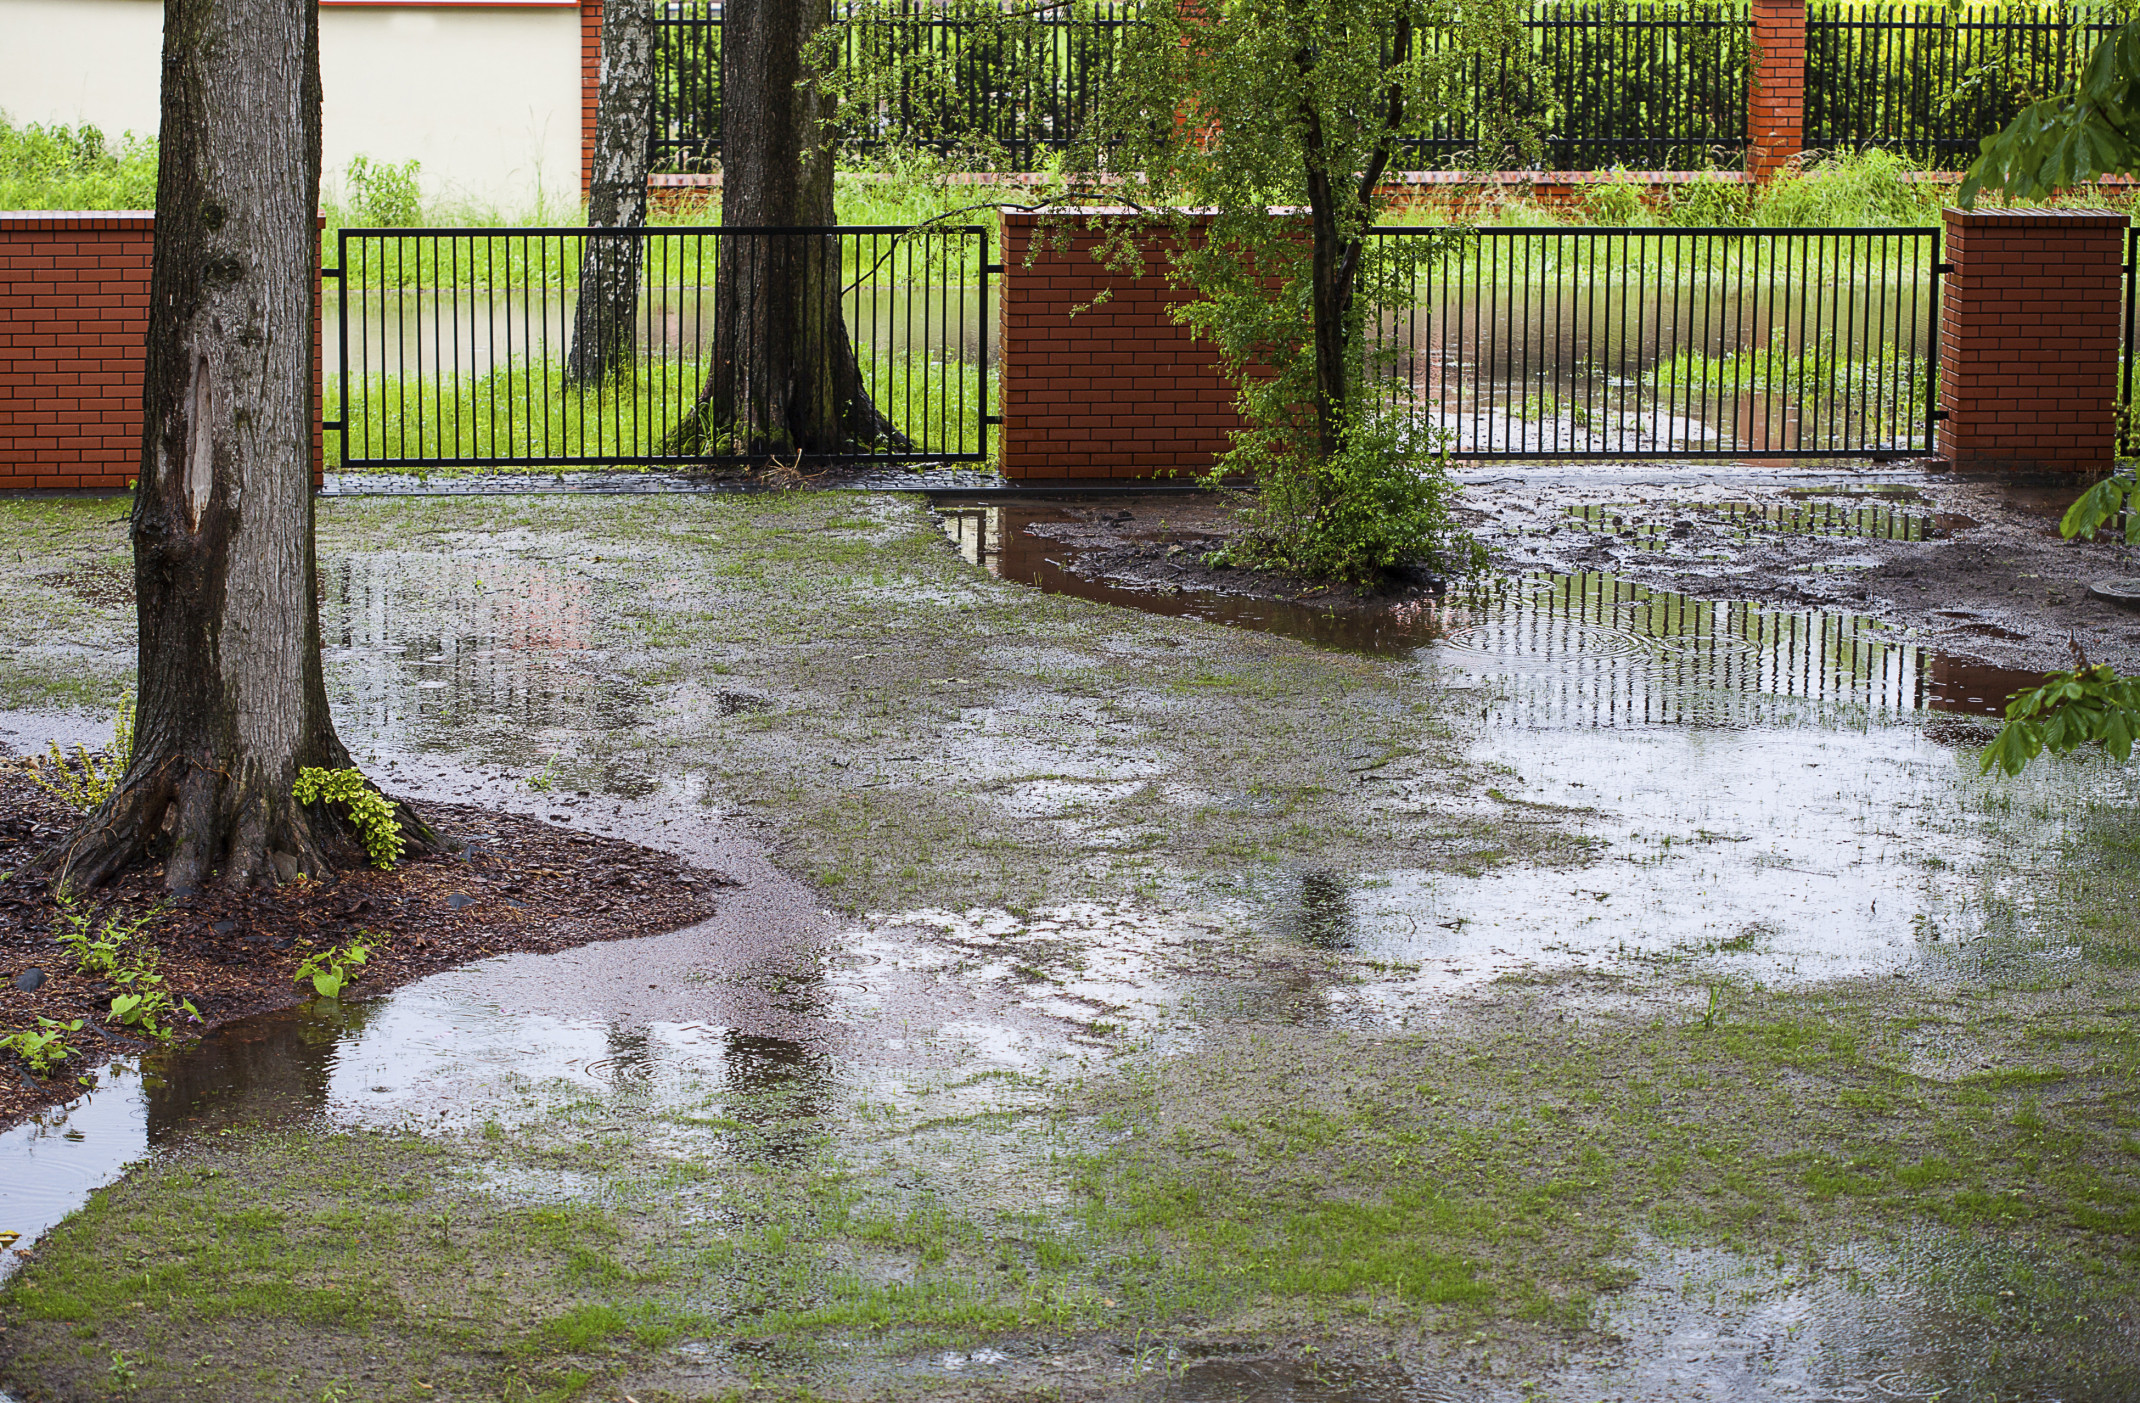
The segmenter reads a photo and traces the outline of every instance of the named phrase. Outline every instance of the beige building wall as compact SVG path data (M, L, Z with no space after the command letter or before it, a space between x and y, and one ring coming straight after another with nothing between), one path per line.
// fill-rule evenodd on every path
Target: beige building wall
M558 218L577 206L581 134L580 22L576 4L325 4L321 11L324 177L331 198L352 155L390 163L420 160L423 195L435 211L453 215L490 212L513 218L536 215L539 200ZM0 107L14 123L94 123L113 136L128 130L152 134L158 124L162 0L0 0Z

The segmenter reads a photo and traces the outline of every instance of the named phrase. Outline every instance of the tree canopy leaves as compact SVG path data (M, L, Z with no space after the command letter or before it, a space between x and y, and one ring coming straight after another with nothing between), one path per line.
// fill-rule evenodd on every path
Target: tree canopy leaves
M2140 169L2140 19L2124 24L2096 45L2073 88L2029 105L2003 131L1985 139L1959 190L1959 202L1970 209L1983 189L1997 189L2010 201L2036 201L2107 174L2128 174Z

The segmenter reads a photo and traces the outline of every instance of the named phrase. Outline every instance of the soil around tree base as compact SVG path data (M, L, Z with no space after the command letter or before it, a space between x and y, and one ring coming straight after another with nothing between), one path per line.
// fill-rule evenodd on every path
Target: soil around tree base
M307 953L355 942L372 947L350 997L371 998L440 970L499 953L539 953L674 930L709 917L724 877L690 868L671 855L615 839L579 833L527 818L468 806L425 803L422 816L460 841L451 852L413 856L392 870L360 869L250 893L211 889L177 900L166 896L160 867L134 868L81 904L100 930L107 920L156 913L135 939L159 952L157 967L173 997L191 1000L201 1019L178 1019L179 1042L236 1019L298 1004L314 995L293 977ZM0 972L0 1034L81 1018L84 1028L66 1039L78 1051L48 1077L34 1076L17 1056L0 1055L0 1130L82 1093L81 1077L111 1058L151 1049L138 1031L110 1021L111 986L79 972L56 937L62 919L45 880L20 870L75 823L78 814L32 781L26 761L0 748Z

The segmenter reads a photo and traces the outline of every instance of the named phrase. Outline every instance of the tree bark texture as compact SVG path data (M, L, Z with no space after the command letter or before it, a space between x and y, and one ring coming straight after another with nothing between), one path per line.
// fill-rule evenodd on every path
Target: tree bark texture
M48 857L63 891L95 886L120 868L162 852L168 887L182 893L212 880L253 886L326 871L337 825L322 809L301 809L290 792L300 766L348 766L327 709L321 662L313 546L311 337L317 254L320 93L314 0L166 0L160 155L145 381L143 456L131 521L139 627L137 716L132 761L112 797Z
M672 438L672 451L727 452L742 456L866 451L883 444L906 449L908 441L876 409L862 378L842 312L842 260L838 236L769 232L834 225L832 105L805 67L803 45L830 20L830 0L728 0L723 21L722 225L729 231L718 241L712 367L695 409Z
M636 351L637 307L645 222L655 73L655 30L652 0L605 0L602 16L600 85L587 219L589 230L582 256L572 344L567 359L567 379L576 385L596 382L630 367ZM598 229L631 230L628 234L604 236Z

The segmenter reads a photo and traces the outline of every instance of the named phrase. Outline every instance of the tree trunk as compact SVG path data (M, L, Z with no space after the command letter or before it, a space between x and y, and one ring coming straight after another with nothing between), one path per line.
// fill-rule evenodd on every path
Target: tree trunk
M96 885L127 864L164 853L166 886L181 894L214 879L233 885L267 884L328 870L338 827L323 807L301 808L291 794L299 767L349 765L328 713L322 673L313 545L311 340L317 252L320 97L315 0L167 0L164 24L161 139L145 381L143 457L131 521L139 627L137 716L132 761L112 797L44 859L65 891Z
M587 219L589 229L641 230L645 223L655 65L653 0L605 0L602 16L600 88ZM573 339L566 366L568 382L587 385L630 367L636 348L636 318L643 240L637 232L609 237L590 231L583 250Z
M695 408L670 436L670 452L765 456L789 453L833 454L911 445L875 408L862 377L842 314L842 263L838 236L729 232L719 240L711 369ZM730 231L832 227L834 222L832 104L804 68L803 46L830 18L829 0L728 0L723 20L722 224Z
M1326 148L1321 114L1312 101L1303 101L1302 112L1312 239L1310 289L1316 420L1320 456L1329 457L1342 450L1358 351L1355 311L1360 274L1366 254L1365 230L1373 223L1376 191L1392 157L1397 133L1403 128L1404 100L1402 87L1394 81L1387 90L1378 136L1365 169L1343 190L1322 163ZM1410 15L1400 15L1392 33L1393 63L1408 62L1414 27ZM1313 50L1302 50L1295 58L1304 77L1313 70Z

